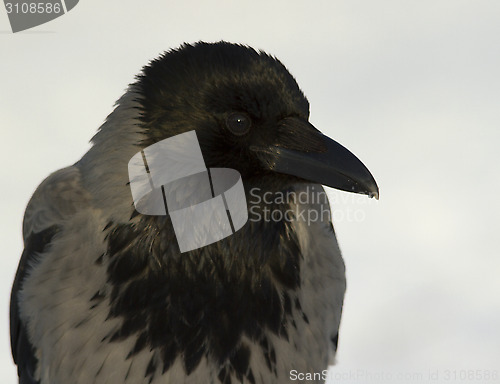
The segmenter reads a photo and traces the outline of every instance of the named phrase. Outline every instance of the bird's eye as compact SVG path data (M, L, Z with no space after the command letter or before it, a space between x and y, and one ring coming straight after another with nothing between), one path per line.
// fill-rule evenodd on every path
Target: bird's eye
M240 112L234 112L229 115L226 119L226 126L234 135L241 136L249 132L252 122L250 118L247 114Z

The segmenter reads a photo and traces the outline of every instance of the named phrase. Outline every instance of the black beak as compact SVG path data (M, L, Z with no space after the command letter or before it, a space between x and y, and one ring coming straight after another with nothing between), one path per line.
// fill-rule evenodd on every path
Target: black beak
M297 118L286 118L280 123L278 143L267 147L259 147L255 146L251 147L266 168L277 172L299 177L312 182L319 183L337 189L355 193L365 194L378 199L379 191L376 181L365 165L350 151L335 141L324 135L308 122Z

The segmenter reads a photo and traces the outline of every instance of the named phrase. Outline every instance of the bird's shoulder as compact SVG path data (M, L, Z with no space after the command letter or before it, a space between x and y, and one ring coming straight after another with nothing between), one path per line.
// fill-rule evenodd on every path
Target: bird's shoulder
M79 168L75 166L71 166L59 170L48 176L37 188L31 198L27 206L24 217L23 226L23 237L26 243L30 235L38 233L54 225L60 225L65 221L69 219L80 210L85 209L90 204L90 199L89 195L82 185L82 176Z

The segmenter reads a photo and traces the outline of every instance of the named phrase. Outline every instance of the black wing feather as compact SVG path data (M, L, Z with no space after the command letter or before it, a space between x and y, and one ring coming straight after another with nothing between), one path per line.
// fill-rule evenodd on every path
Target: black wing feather
M58 226L54 225L40 232L30 234L25 241L25 248L21 257L13 285L11 294L10 311L10 322L11 344L12 354L15 362L18 366L19 384L37 384L41 383L34 378L37 363L37 359L35 355L35 350L28 337L26 326L21 320L19 310L19 300L18 293L22 289L22 285L35 255L43 253L51 242L54 236L59 230Z

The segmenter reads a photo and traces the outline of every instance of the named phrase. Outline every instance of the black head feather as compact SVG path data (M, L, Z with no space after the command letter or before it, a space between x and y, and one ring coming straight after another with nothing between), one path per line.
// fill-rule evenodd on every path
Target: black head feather
M195 129L207 167L228 167L236 169L243 175L254 173L259 168L254 155L248 150L252 146L279 142L287 136L280 133L279 122L286 117L297 117L307 120L309 113L309 104L293 77L279 60L263 52L258 52L249 47L222 42L210 44L201 42L193 45L184 45L180 48L166 53L146 66L138 79L139 91L141 95L142 115L142 122L148 133L148 140L142 144L146 146L166 138ZM244 136L231 134L227 127L227 120L234 112L245 113L251 120L251 130Z

